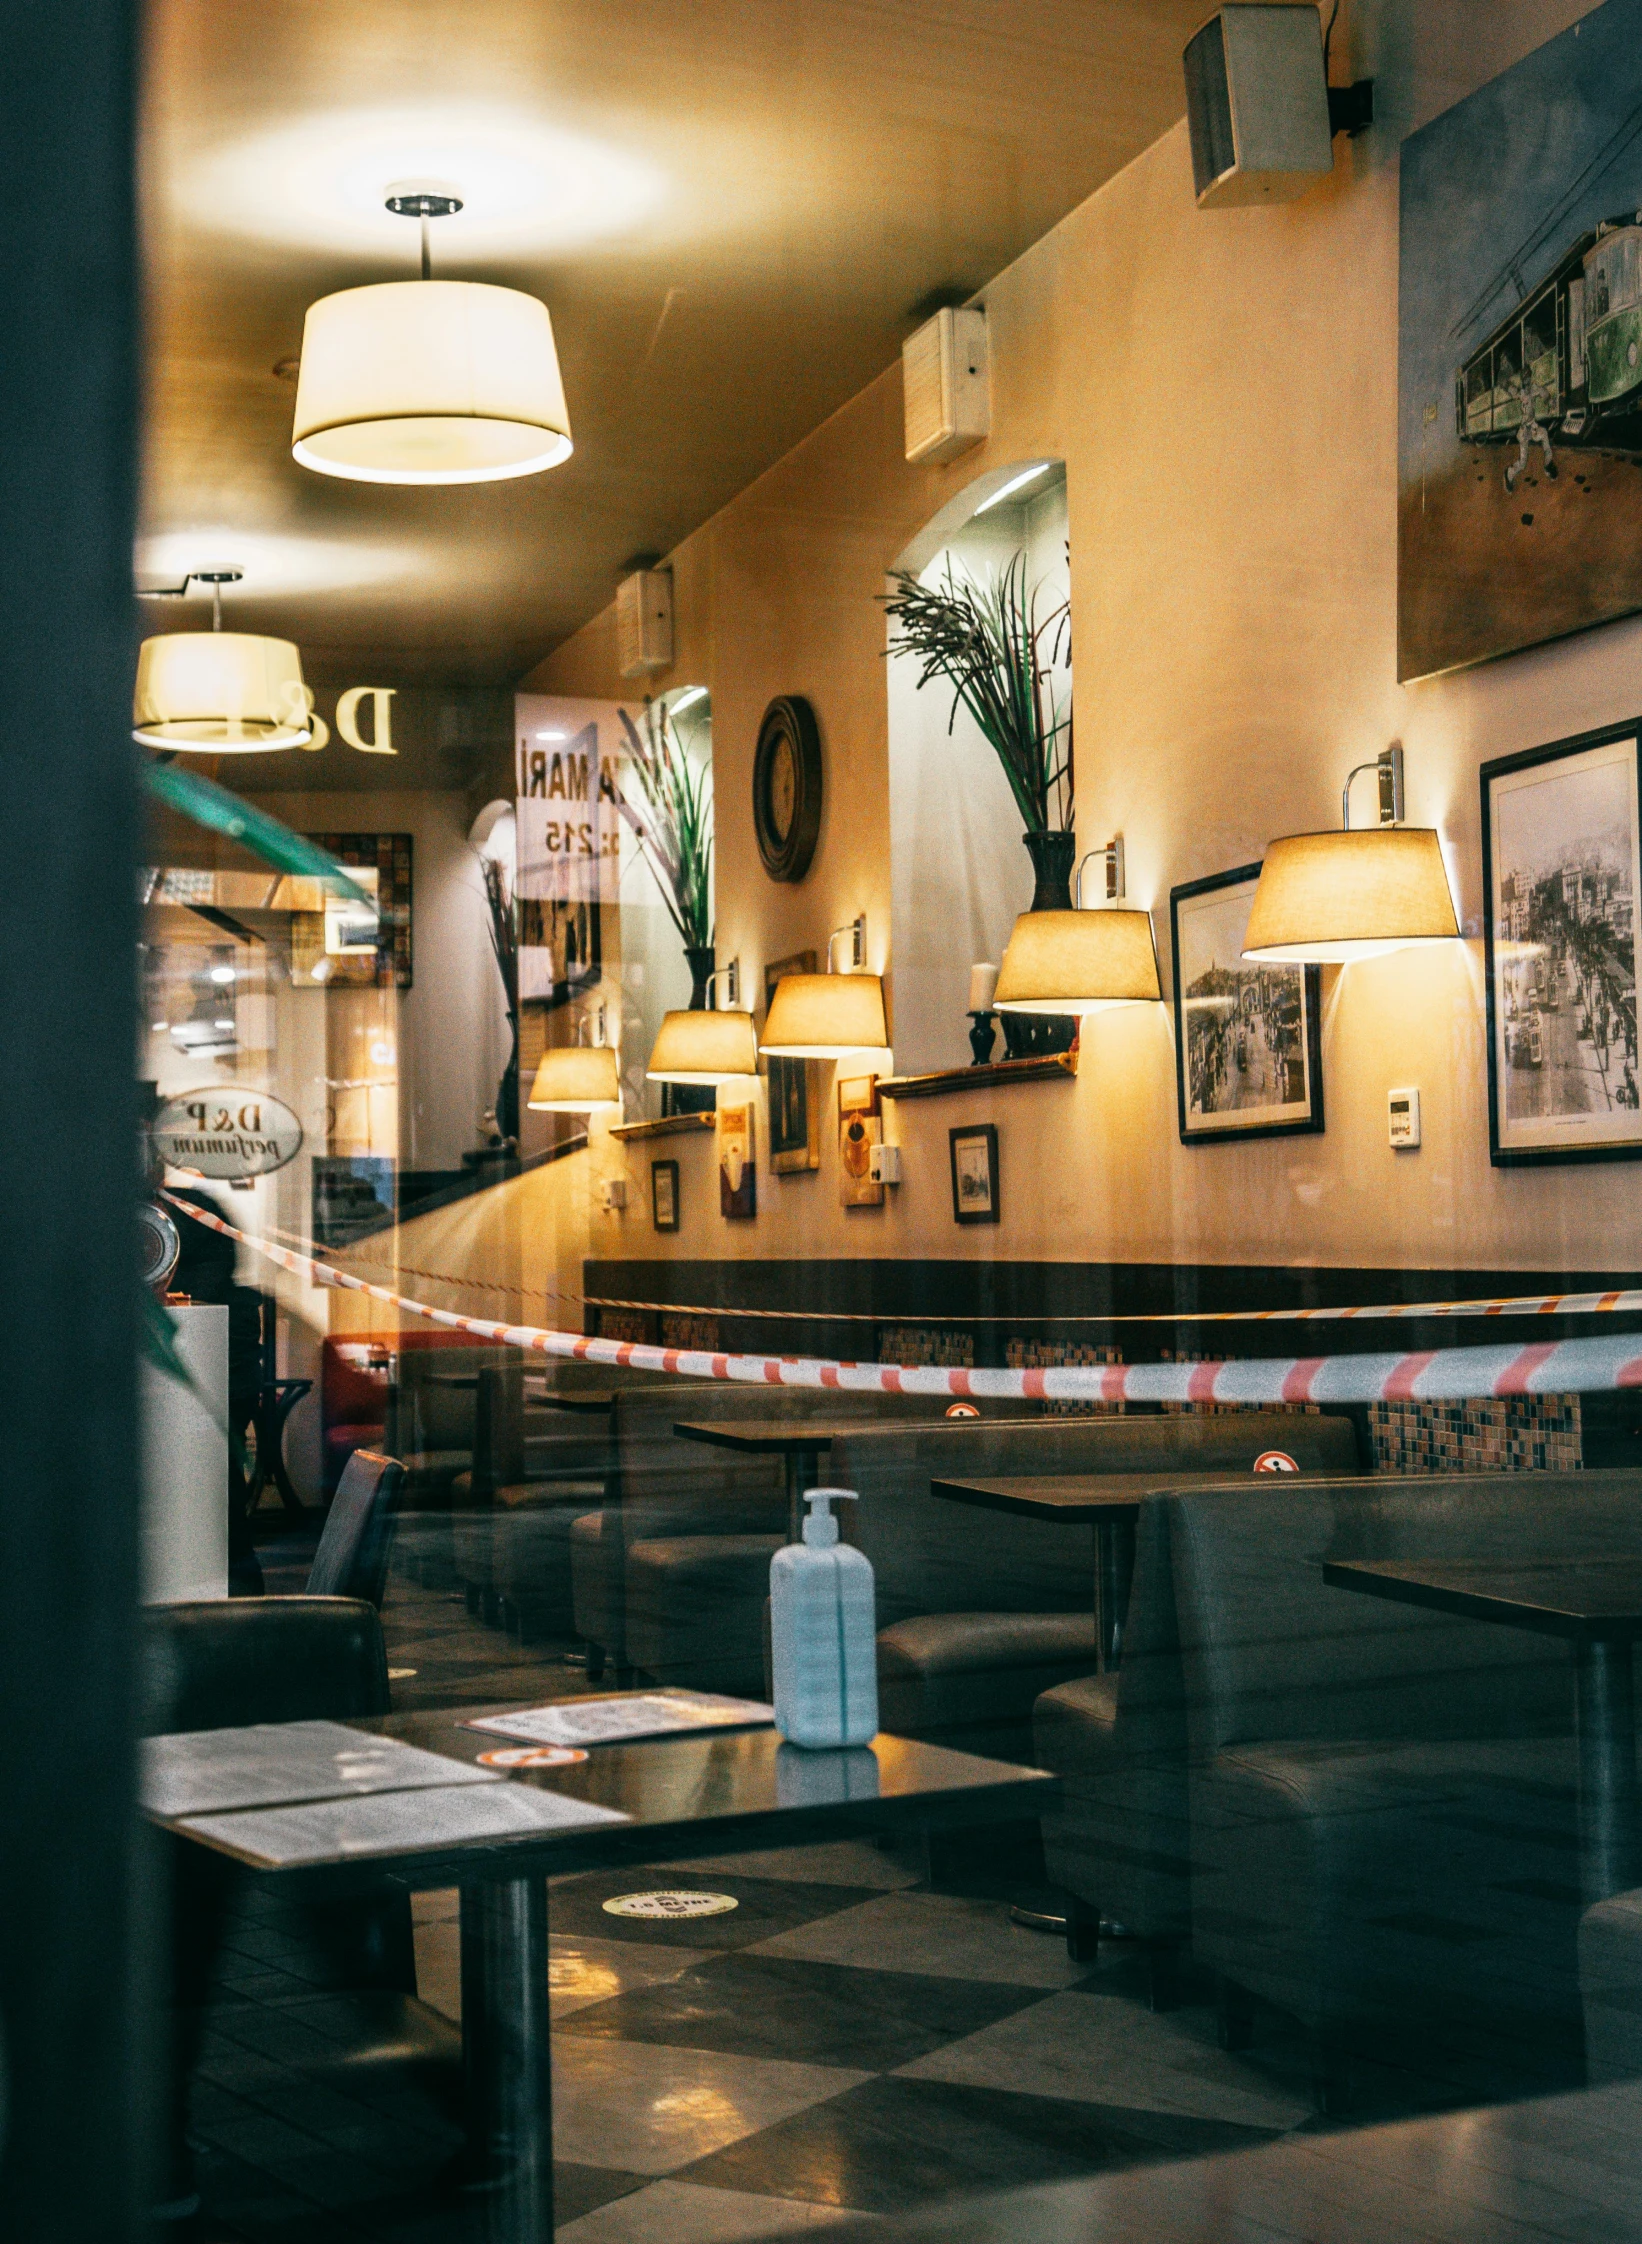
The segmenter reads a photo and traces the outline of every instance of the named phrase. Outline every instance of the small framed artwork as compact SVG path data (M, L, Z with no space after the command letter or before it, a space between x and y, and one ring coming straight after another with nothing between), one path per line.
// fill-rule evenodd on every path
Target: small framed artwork
M1642 720L1486 762L1481 771L1483 861L1487 888L1485 947L1490 1149L1495 1166L1611 1160L1642 1156L1642 1112L1639 1108L1636 995L1639 872L1639 742Z
M1241 954L1262 866L1255 863L1174 888L1170 900L1174 969L1178 1123L1182 1143L1200 1144L1324 1131L1319 966L1246 963Z
M877 1075L838 1079L840 1170L840 1201L843 1208L882 1207L885 1199L885 1187L871 1178L869 1171L871 1148L882 1141L882 1124Z
M1000 1219L997 1128L992 1124L951 1128L949 1135L954 1221L960 1225L997 1224Z
M679 1228L679 1164L677 1160L664 1160L651 1163L653 1228L658 1232L676 1232Z
M768 1087L770 1162L773 1173L785 1174L816 1170L820 1165L820 1064L812 1060L771 1057L768 1061ZM817 955L812 949L766 965L765 994L766 1014L777 982L788 974L815 973Z
M753 1107L747 1104L718 1110L717 1121L721 1215L730 1220L750 1220L756 1216L756 1173Z

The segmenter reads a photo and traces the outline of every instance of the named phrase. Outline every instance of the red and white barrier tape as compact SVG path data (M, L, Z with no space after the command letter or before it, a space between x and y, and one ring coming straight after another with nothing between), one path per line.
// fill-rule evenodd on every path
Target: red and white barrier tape
M1385 1401L1451 1401L1642 1388L1642 1335L1405 1353L1381 1353L1185 1364L1077 1365L1023 1369L904 1366L718 1353L607 1340L554 1330L497 1323L431 1307L239 1230L199 1207L161 1194L179 1212L228 1236L310 1283L354 1291L452 1330L544 1355L712 1381L990 1399L1243 1404L1331 1404Z

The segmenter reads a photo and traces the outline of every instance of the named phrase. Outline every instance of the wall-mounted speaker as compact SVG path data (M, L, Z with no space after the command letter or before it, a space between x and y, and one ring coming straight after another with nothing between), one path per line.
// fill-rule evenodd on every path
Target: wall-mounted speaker
M1293 199L1333 168L1331 112L1320 15L1312 4L1234 4L1229 0L1188 43L1184 57L1189 127L1197 204L1201 209Z
M673 635L673 577L670 569L640 569L623 578L618 586L617 605L618 667L623 678L647 676L671 668L674 658Z
M987 323L983 309L945 308L917 330L902 346L906 457L909 462L943 462L958 456L990 433L990 398Z

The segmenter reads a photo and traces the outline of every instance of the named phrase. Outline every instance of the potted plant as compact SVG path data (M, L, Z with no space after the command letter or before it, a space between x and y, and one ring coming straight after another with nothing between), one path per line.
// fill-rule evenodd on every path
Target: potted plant
M711 787L706 760L692 757L666 705L645 698L642 723L636 723L624 707L620 712L636 787L617 791L619 811L634 832L682 942L692 978L690 1010L706 1010L710 978L715 968L711 891L713 845ZM711 1111L715 1103L713 1091L666 1085L663 1100L666 1112Z
M926 586L909 572L895 572L896 591L884 600L895 633L889 652L912 655L922 663L919 689L939 678L955 689L950 727L960 705L967 711L997 756L1025 825L1024 842L1033 863L1036 884L1031 909L1071 908L1070 874L1075 849L1071 706L1056 699L1052 677L1069 629L1070 601L1064 598L1040 615L1041 585L1027 590L1025 553L1018 553L986 582L956 573L949 561L943 582Z
M1023 840L1035 871L1031 911L1072 908L1070 882L1075 850L1072 703L1055 695L1054 673L1069 630L1070 601L1062 598L1040 613L1043 585L1027 586L1025 553L1018 552L986 581L956 572L949 559L943 581L926 585L908 571L894 573L895 591L883 599L893 631L889 652L920 660L919 690L938 679L954 688L949 733L960 706L967 711L997 756L1025 825ZM1006 1046L1013 1057L1069 1047L1076 1021L1005 1016Z

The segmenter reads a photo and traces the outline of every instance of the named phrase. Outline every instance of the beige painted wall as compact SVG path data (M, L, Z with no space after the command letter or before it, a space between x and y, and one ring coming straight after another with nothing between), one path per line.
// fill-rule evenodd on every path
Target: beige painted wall
M1563 5L1389 5L1357 9L1356 67L1375 71L1389 132L1339 155L1335 178L1288 208L1198 215L1183 127L1170 134L985 290L993 350L994 435L947 470L915 470L902 460L899 370L884 376L676 551L677 666L663 684L708 683L713 695L718 813L718 945L757 990L764 959L814 944L864 908L874 966L892 975L883 622L874 601L888 563L947 499L980 474L1018 459L1057 454L1068 461L1082 845L1126 834L1131 898L1152 907L1165 956L1170 885L1255 858L1273 835L1335 822L1343 771L1399 737L1408 749L1409 817L1441 828L1470 941L1447 952L1375 960L1325 977L1326 1136L1257 1145L1179 1146L1170 1024L1163 1012L1109 1014L1087 1024L1080 1080L894 1110L908 1180L882 1212L841 1212L831 1128L819 1175L760 1179L756 1224L722 1221L708 1143L636 1148L634 1207L590 1224L596 1254L766 1257L867 1255L1592 1268L1636 1261L1635 1171L1624 1165L1524 1173L1489 1168L1482 1008L1477 768L1483 759L1636 713L1642 622L1629 622L1465 675L1396 685L1397 174L1392 140L1583 13ZM751 751L762 707L778 691L808 694L824 731L828 800L813 870L798 888L774 888L758 866L748 806ZM961 1234L951 1222L946 1131L980 1118L1000 1125L1004 1223ZM613 627L603 616L530 675L535 690L614 694ZM1395 1157L1386 1144L1386 1089L1409 1082L1424 1093L1424 1150ZM649 1159L681 1159L684 1227L665 1239L648 1222Z

